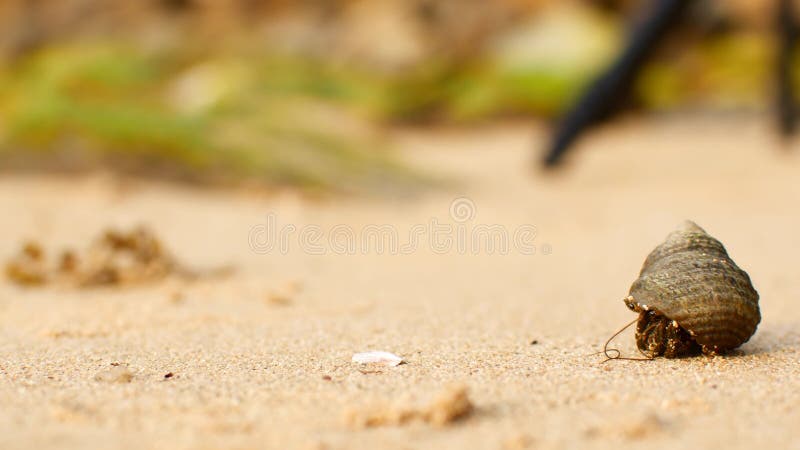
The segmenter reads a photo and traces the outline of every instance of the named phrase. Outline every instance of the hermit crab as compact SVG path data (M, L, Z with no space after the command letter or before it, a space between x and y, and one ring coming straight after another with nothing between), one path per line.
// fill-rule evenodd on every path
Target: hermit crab
M693 222L687 220L650 253L624 301L627 307L638 314L635 336L637 347L648 359L660 356L672 358L702 353L712 355L736 348L748 340L755 332L761 318L758 301L759 297L748 275L733 262L722 244Z

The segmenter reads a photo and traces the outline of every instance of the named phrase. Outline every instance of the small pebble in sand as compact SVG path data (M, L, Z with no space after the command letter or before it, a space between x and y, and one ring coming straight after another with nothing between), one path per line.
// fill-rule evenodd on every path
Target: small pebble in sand
M371 352L358 353L354 354L351 361L360 364L379 364L392 367L402 364L404 362L403 358L390 352L380 351L369 351Z
M285 285L284 290L291 294L298 294L303 291L304 286L302 282L298 280L289 280Z
M97 373L94 378L97 381L111 383L128 383L132 381L134 374L128 367L120 365L112 365L112 367L103 370Z
M174 377L174 373L172 372L170 372L164 375L164 379L169 379Z
M292 280L283 284L281 287L269 290L266 294L265 299L266 303L273 306L289 306L294 303L295 297L302 292L303 286L300 281Z
M178 305L184 303L186 299L186 297L185 293L181 290L173 290L169 295L168 299L169 303L173 304L174 305Z
M290 306L292 303L292 298L288 295L273 291L271 291L266 294L266 303L270 305L277 306Z
M503 444L503 448L506 450L523 450L533 448L534 440L530 436L523 434L518 435L507 439Z
M468 396L468 391L465 386L457 385L445 389L428 404L422 407L418 407L406 405L398 405L366 411L348 411L345 416L347 424L354 428L367 428L385 426L398 426L405 425L415 422L422 422L439 427L449 425L467 417L473 412L474 406Z

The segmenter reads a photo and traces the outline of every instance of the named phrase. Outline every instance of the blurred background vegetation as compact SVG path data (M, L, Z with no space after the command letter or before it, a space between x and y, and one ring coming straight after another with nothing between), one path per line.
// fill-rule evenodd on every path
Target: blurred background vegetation
M630 1L490 0L1 0L0 9L0 159L2 170L36 170L81 171L100 166L124 173L219 184L247 182L346 191L418 183L424 178L403 167L392 158L386 130L395 125L457 125L521 117L548 121L556 117L621 46L627 30L648 3ZM770 27L773 3L742 0L699 0L681 32L648 67L637 88L637 108L656 111L693 107L727 110L758 110L769 105L774 37Z

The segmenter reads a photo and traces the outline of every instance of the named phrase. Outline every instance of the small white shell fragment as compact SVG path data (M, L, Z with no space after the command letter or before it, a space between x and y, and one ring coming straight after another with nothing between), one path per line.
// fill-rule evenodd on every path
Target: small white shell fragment
M372 352L357 353L353 355L352 362L362 364L373 364L375 363L393 367L398 365L404 362L401 357L389 352L381 351L370 351Z

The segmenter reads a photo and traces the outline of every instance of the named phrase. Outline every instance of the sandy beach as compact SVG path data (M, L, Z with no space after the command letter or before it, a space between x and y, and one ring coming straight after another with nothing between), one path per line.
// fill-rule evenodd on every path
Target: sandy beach
M727 448L800 448L800 287L795 254L800 245L800 152L781 149L764 116L684 116L634 120L599 132L581 146L563 171L545 174L533 167L533 146L545 143L546 131L519 124L467 130L397 132L400 157L446 181L409 199L359 198L309 199L295 192L251 194L145 182L119 182L108 176L69 178L44 175L4 176L0 181L1 224L0 257L9 258L26 239L35 238L48 248L84 245L107 226L149 225L179 260L197 267L234 266L230 276L190 281L172 278L156 285L86 289L57 286L24 289L4 280L0 287L0 449L398 449ZM725 244L732 258L750 275L761 297L762 321L752 339L730 355L669 360L603 362L598 352L608 336L635 317L622 303L648 252L684 219L692 219ZM475 411L463 419L439 427L422 421L377 427L354 427L347 417L400 404L425 404L452 385L466 385ZM385 350L402 356L407 364L368 370L350 361L354 352ZM508 236L507 245L488 249L475 228ZM365 240L377 229L398 237L380 249ZM615 343L626 354L637 355L630 330ZM129 374L121 380L107 373L120 366ZM267 231L283 231L287 239L276 241ZM446 243L430 241L436 226L442 236ZM318 229L322 238L301 234Z

